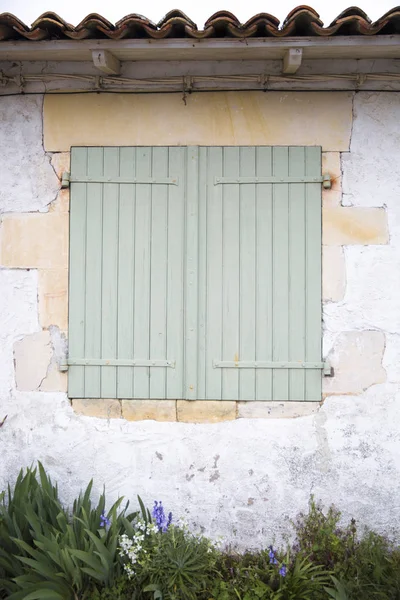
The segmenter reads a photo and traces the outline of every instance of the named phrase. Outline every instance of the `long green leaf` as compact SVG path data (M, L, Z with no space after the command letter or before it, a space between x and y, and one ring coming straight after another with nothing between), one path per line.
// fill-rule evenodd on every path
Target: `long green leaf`
M61 600L65 600L65 598L61 595L54 591L42 588L36 591L31 593L26 596L25 595L25 600Z
M79 550L71 550L71 554L80 560L94 569L97 570L101 568L101 564L96 558L95 559L93 554Z

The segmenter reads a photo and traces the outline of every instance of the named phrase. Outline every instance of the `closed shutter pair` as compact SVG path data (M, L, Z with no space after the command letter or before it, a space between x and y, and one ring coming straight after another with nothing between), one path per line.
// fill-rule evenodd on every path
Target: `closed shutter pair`
M321 400L321 154L320 147L125 147L119 148L72 148L71 164L69 352L69 396L73 398L126 398L238 400Z

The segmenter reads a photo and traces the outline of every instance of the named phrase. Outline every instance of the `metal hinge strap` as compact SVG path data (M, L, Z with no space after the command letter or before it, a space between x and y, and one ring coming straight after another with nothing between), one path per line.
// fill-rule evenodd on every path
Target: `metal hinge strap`
M64 371L68 369L69 366L98 366L102 367L106 366L121 367L164 367L175 368L175 360L162 360L158 359L154 360L148 359L88 359L82 359L70 358L60 362L60 370Z
M154 178L155 177L141 178L132 178L97 176L93 177L85 176L73 177L69 176L68 181L71 183L80 183L123 184L145 184L174 185L179 185L179 181L178 177Z
M273 176L269 177L216 177L214 180L214 185L225 184L277 184L300 183L324 183L325 179L321 176L313 177L306 176L300 177L299 176L293 177L278 177Z
M221 361L213 360L213 368L227 368L262 369L318 369L324 371L324 375L328 376L331 375L331 368L328 362L302 362L256 361Z

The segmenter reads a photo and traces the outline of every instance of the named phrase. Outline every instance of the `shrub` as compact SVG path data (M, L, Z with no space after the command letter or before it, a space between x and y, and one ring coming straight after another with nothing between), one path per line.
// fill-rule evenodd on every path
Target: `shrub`
M319 564L331 572L334 589L326 590L330 596L339 600L400 600L400 549L391 543L384 537L369 531L364 531L362 536L358 536L356 523L353 518L345 528L339 525L341 514L332 505L325 514L321 506L311 496L308 514L301 513L294 524L296 539L293 549L299 555L309 556L314 564Z

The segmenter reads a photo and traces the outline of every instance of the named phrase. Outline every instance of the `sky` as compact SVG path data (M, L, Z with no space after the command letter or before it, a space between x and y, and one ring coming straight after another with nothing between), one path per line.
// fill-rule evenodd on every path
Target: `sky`
M242 23L258 12L267 12L276 16L282 21L286 16L296 5L294 0L218 0L154 0L68 0L4 0L0 0L0 12L10 12L29 25L44 12L51 11L55 12L71 24L76 25L88 14L92 12L97 12L114 23L127 14L139 13L157 22L171 9L178 8L184 12L201 28L206 20L217 10L228 10L236 15ZM310 4L319 14L326 26L343 10L352 4L352 0L333 1L329 0L309 0ZM396 5L393 1L383 0L361 0L359 5L369 16L374 21Z

